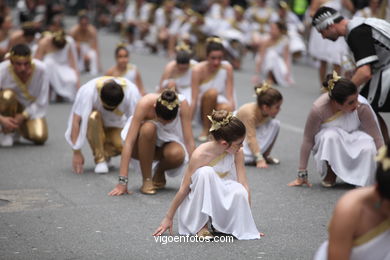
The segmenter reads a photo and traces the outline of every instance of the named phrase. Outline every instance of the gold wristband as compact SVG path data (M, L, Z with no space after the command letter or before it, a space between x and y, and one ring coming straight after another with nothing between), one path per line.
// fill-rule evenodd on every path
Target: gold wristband
M75 152L81 152L81 149L72 149L74 153Z

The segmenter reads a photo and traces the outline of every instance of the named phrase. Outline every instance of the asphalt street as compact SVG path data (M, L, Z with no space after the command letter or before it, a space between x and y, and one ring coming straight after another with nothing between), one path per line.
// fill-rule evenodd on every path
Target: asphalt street
M113 159L114 168L108 174L98 175L93 172L94 164L88 145L84 145L83 150L86 159L84 175L73 174L71 167L72 152L64 137L71 105L67 103L51 104L48 111L49 139L44 146L36 146L26 143L17 144L11 148L0 148L0 259L206 259L311 259L315 251L327 237L327 226L335 203L340 196L354 187L341 182L331 189L320 187L319 175L315 170L311 159L309 166L309 177L314 187L288 187L287 183L295 178L298 165L299 150L306 118L312 103L320 94L316 68L302 64L294 64L293 71L296 83L291 88L279 88L285 98L278 118L281 122L281 131L272 154L281 160L281 164L267 169L246 168L252 195L252 212L258 229L266 234L261 240L243 241L235 240L231 243L172 242L168 243L156 242L152 234L164 216L180 184L181 178L168 179L167 188L153 196L142 195L139 191L142 178L131 171L129 177L129 188L135 194L111 198L107 194L117 184L119 157ZM168 62L167 58L145 54L132 54L131 61L139 67L147 92L153 92L158 82L164 65ZM254 73L254 58L247 54L241 71L234 72L234 81L239 105L254 101L251 79ZM114 49L119 40L117 35L100 31L99 38L103 66L105 70L114 64ZM92 77L83 74L82 78L83 84ZM174 234L178 235L176 217L174 223ZM385 119L390 123L390 117L386 114ZM195 134L199 133L199 129L195 129Z

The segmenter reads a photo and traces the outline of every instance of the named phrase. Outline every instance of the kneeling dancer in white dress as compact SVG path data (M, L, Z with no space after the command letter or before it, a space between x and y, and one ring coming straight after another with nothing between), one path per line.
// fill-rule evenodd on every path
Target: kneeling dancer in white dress
M122 150L122 141L120 137L120 133L125 124L127 119L133 114L137 103L140 98L140 94L136 86L126 79L105 76L93 79L82 86L77 93L68 122L68 127L65 134L65 138L73 150L73 171L78 174L83 172L84 159L81 150L86 138L87 138L93 153L94 159L96 164L95 173L107 173L109 169L107 163L111 157L119 155Z
M328 93L324 93L315 101L307 119L304 134L303 142L301 147L300 162L297 179L288 185L295 186L305 184L310 185L307 178L307 165L311 149L313 152L314 158L317 168L321 175L323 187L331 187L335 185L337 177L350 184L358 186L365 186L373 184L374 180L375 167L375 163L373 159L378 150L383 144L383 140L374 112L366 100L358 94L357 88L350 80L338 77L335 71L332 75L328 75L326 80L323 85L328 89Z
M320 246L313 260L338 259L363 260L369 259L372 260L386 260L390 259L390 158L390 143L388 143L380 149L377 157L378 165L376 173L376 184L371 186L352 190L348 192L338 201L328 228L329 235L329 239Z
M223 110L213 112L209 118L212 123L210 130L213 140L200 145L194 152L191 158L180 188L173 200L167 214L153 235L160 237L168 228L172 236L173 217L178 209L179 234L184 235L197 235L209 239L213 236L208 229L207 225L209 221L217 230L226 234L230 234L241 240L260 239L260 234L256 227L250 208L250 193L245 171L242 146L245 136L245 126L238 118L233 117L231 113Z
M243 146L244 147L245 163L249 165L254 165L258 168L267 168L269 164L280 164L279 160L270 156L271 151L278 135L280 127L280 121L274 118L279 112L283 101L283 97L279 91L271 86L267 81L254 87L255 89L257 99L257 103L249 103L245 104L239 108L236 115L246 125L246 137Z
M184 167L188 161L188 154L191 154L195 147L192 132L189 106L182 96L178 96L173 90L165 90L160 95L156 93L151 93L142 97L138 103L133 117L129 118L127 123L121 134L124 141L124 145L121 157L121 164L119 178L119 182L109 195L113 196L127 194L128 168L131 158L138 160L140 168L135 170L142 172L143 184L140 190L143 194L151 195L156 194L157 190L165 187L166 181L165 175L172 177L179 176L182 172Z

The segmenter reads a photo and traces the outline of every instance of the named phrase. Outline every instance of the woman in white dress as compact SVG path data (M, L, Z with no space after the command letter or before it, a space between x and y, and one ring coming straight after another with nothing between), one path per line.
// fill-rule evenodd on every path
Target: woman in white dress
M168 229L172 235L173 218L178 209L179 235L196 235L210 239L212 235L207 227L209 221L218 231L235 236L238 239L260 239L260 234L256 227L250 208L250 193L245 171L242 144L245 137L245 127L243 123L229 112L223 110L214 112L209 118L212 123L210 132L214 139L199 146L192 155L180 188L173 200L167 214L153 235L160 236Z
M365 98L359 96L357 88L350 80L338 77L335 71L332 75L328 75L326 80L323 85L328 89L328 93L324 93L315 101L307 119L304 134L300 155L300 163L298 173L298 178L289 184L289 186L299 186L303 184L312 185L308 182L307 165L311 150L312 150L317 170L320 174L322 179L322 185L325 187L331 187L335 185L337 177L350 184L358 186L366 186L374 183L375 163L373 159L378 150L383 144L383 139L374 113L372 109Z
M277 89L273 88L266 82L263 83L256 86L255 87L257 102L254 102L245 104L239 108L236 115L246 126L246 137L244 143L244 147L245 163L249 165L254 165L258 168L267 168L269 164L280 164L279 160L270 156L274 144L278 135L280 127L280 121L275 118L280 111L283 100L281 93Z
M290 86L293 82L291 70L291 56L289 48L290 41L287 35L287 28L285 24L281 22L276 22L271 24L270 37L261 44L256 59L256 74L253 79L254 83L259 83L260 80L266 80L284 87Z
M35 54L35 58L42 60L45 64L48 71L50 86L54 92L52 96L58 95L68 101L72 101L75 99L76 93L80 86L79 76L79 72L76 59L73 52L71 44L68 40L64 31L62 30L53 33L49 33L40 40L37 50Z
M121 134L124 145L122 150L119 179L119 183L108 195L115 196L127 193L128 170L131 157L139 161L139 169L135 169L142 173L143 183L140 192L149 195L156 194L157 190L165 187L166 181L165 175L172 177L180 175L183 171L188 159L195 147L192 132L188 103L181 97L171 90L165 90L161 94L153 93L148 94L142 97L137 104L134 115L130 117Z
M191 77L193 68L198 62L192 59L191 60L192 53L190 47L183 43L176 46L176 59L170 62L166 65L162 76L160 80L159 89L160 93L163 89L170 88L175 88L176 92L182 94L186 99L189 104L191 103Z
M224 60L224 47L221 38L217 37L209 37L207 40L206 51L207 59L194 66L193 70L191 83L192 93L191 110L192 118L197 122L201 121L202 127L202 131L198 139L200 141L207 141L208 131L210 127L210 122L207 117L214 109L232 111L235 109L235 101L233 83L233 68L231 64Z
M376 175L376 184L372 186L352 190L346 193L336 204L328 230L329 234L329 240L323 243L315 255L314 260L337 259L364 260L368 259L373 260L386 260L390 259L390 170L390 144L389 143L381 148L377 157L378 165Z
M146 94L140 72L135 64L129 63L130 55L128 50L125 45L119 44L115 50L116 65L110 68L105 74L107 76L122 77L126 78L136 85L141 95L143 96Z

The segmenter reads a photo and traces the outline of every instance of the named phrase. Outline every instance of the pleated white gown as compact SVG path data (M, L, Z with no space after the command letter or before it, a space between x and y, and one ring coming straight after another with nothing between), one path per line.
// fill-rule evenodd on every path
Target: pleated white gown
M240 240L259 239L260 237L253 218L248 200L248 194L245 188L241 184L237 182L236 170L234 160L234 155L226 153L218 160L214 160L215 164L211 162L212 166L205 166L200 168L195 171L191 178L192 184L189 186L191 190L178 209L179 234L184 235L194 235L207 223L210 217L213 226L219 231L227 234L231 234Z

